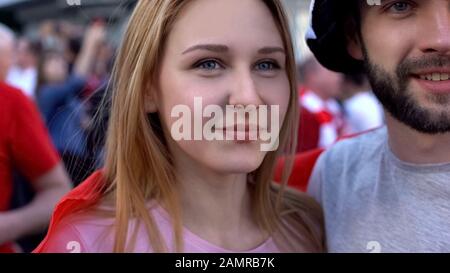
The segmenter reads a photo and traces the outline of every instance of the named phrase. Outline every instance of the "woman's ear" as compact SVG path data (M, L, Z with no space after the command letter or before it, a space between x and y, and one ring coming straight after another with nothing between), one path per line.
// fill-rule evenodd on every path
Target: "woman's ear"
M158 111L157 102L157 94L155 89L151 87L148 87L145 93L144 100L144 106L146 113L154 113Z

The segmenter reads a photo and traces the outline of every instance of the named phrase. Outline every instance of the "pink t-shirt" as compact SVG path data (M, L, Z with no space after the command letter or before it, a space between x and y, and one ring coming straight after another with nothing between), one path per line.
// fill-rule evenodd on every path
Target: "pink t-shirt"
M68 216L59 223L56 231L49 239L45 247L42 252L59 253L109 253L113 251L114 239L114 234L112 231L114 225L115 217L99 217L97 213L85 212ZM187 229L183 227L184 252L189 253L227 253L234 252L215 245L201 238ZM175 252L173 236L173 229L170 218L167 212L159 206L154 206L149 209L170 252ZM141 222L138 228L136 243L134 249L130 252L143 253L153 252L148 237L145 225ZM247 253L273 253L280 252L273 239L270 238L261 245L251 250L245 251ZM129 227L129 237L130 239L138 221L132 220ZM111 210L111 208L100 206L98 207L103 210Z

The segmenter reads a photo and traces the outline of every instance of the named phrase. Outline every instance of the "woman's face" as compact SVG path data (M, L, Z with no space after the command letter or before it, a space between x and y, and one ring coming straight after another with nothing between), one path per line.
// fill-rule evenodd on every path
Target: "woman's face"
M201 117L205 107L215 105L219 107L225 116L227 106L253 106L260 108L267 105L268 113L258 116L267 120L269 129L276 129L270 117L275 117L280 129L287 110L290 94L290 87L286 69L286 54L281 35L268 7L261 0L195 0L184 7L176 21L167 41L160 72L159 84L156 93L156 108L160 115L175 163L183 166L196 164L219 173L248 173L258 168L267 152L261 150L261 144L270 141L250 140L249 134L254 134L255 127L249 119L250 115L240 120L234 119L232 123L225 123L221 126L212 126L212 131L224 136L225 140L206 140L202 130L210 117ZM191 126L191 139L176 140L172 131L183 116L190 124L183 123L183 131L185 126ZM184 115L172 116L175 106L181 106L190 110L191 116ZM200 119L196 119L194 99L201 99L202 109L198 111ZM279 106L278 117L270 110L272 106ZM247 128L240 128L243 119L247 125L252 124ZM196 133L201 135L199 140L193 140ZM227 141L225 134L230 134L232 139ZM258 122L259 130L263 129L262 123ZM244 140L239 141L238 136L244 136ZM275 135L278 139L278 130Z

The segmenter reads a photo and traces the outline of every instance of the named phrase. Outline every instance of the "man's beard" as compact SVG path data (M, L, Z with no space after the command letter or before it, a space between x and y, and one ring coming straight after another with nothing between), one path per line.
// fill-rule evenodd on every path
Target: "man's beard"
M412 91L408 89L408 84L414 71L427 68L446 67L450 67L450 56L439 55L437 54L428 56L418 59L405 59L398 65L394 75L392 75L376 64L369 58L366 48L363 47L364 51L365 61L364 61L368 76L370 82L374 93L383 105L386 110L395 118L413 129L425 134L437 134L450 132L450 94L434 94L430 93L426 95L427 100L436 105L444 106L442 111L429 109L422 105L414 95Z

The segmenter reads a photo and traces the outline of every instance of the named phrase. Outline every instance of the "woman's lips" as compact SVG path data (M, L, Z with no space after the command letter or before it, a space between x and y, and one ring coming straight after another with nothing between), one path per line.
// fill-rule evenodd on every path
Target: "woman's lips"
M232 126L224 128L217 128L214 130L218 131L222 131L224 134L225 140L234 140L238 142L247 142L256 141L258 138L258 133L261 128L256 125L257 126L248 125L242 126L234 125L236 126Z

